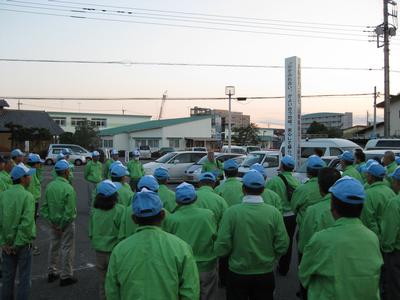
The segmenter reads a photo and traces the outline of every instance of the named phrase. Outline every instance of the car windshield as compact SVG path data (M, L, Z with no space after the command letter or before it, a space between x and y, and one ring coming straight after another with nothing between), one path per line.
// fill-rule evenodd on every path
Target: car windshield
M358 148L356 147L340 147L340 148L343 152L348 151L352 152L356 149Z
M167 162L177 154L172 152L170 153L168 153L164 155L158 159L157 158L156 162L161 163L165 163Z
M253 146L251 147L247 147L247 151L250 152L257 151L261 150L260 147Z
M243 167L249 167L254 164L257 163L261 163L264 157L264 154L262 154L252 153L248 155L242 164Z
M139 150L150 150L150 147L148 146L141 146L140 145Z
M202 165L208 160L208 156L206 155L203 157L194 164L196 165Z

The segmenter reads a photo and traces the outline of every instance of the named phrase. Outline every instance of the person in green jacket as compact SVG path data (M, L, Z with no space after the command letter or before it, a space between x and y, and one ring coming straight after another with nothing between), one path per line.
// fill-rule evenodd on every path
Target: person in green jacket
M341 175L339 171L333 168L324 167L319 171L318 176L318 184L321 195L323 197L321 201L308 207L304 215L302 227L299 230L299 235L298 248L300 253L303 253L305 247L315 233L327 228L334 224L334 220L330 208L331 196L329 192L330 187L334 185L335 182L341 178Z
M275 207L265 204L261 196L265 182L263 176L255 170L249 170L243 178L243 189L244 197L242 203L229 207L223 216L215 244L215 254L219 257L229 256L229 273L227 285L227 299L273 299L273 294L275 289L273 268L280 256L286 253L289 245L289 238L285 228L282 215Z
M400 196L398 195L390 200L382 218L381 233L381 247L383 254L384 264L381 275L382 287L381 292L383 300L396 299L400 299ZM390 176L392 180L393 189L397 194L400 190L400 167L398 167Z
M349 176L345 176L337 181L329 190L332 198L331 203L332 214L336 222L327 229L315 233L305 248L304 253L299 269L299 279L308 292L308 300L332 299L341 300L353 299L374 300L379 300L379 287L380 273L383 262L378 239L376 235L362 224L359 218L363 205L365 194L362 184L357 180Z
M355 158L354 157L353 153L349 151L345 151L340 155L338 156L343 171L342 176L349 176L354 178L358 180L363 184L364 182L361 175L354 165Z
M282 214L283 210L281 200L278 194L277 194L273 191L266 188L265 188L261 196L262 196L263 199L265 203L273 206L279 210ZM266 181L266 174L265 169L261 164L257 163L256 163L251 166L250 165L250 170L255 170L259 172L264 178Z
M398 166L395 155L393 151L386 151L382 159L382 162L385 167L387 172L386 172L387 174L391 174L395 171ZM388 179L388 180L390 184L392 179L390 176Z
M307 177L310 179L300 186L294 191L291 203L293 212L296 214L296 220L297 224L301 230L302 223L305 212L308 207L319 202L323 199L320 193L318 182L318 172L327 165L325 163L319 156L311 155L307 160Z
M205 172L200 175L199 182L199 187L197 190L197 200L195 205L201 208L205 208L211 210L215 217L218 227L224 213L228 206L224 198L215 193L213 188L215 184L217 179L212 172Z
M132 203L133 221L139 225L136 233L122 241L113 249L109 262L105 287L107 300L132 299L165 299L198 300L200 292L198 272L195 259L190 246L180 238L163 231L160 227L165 215L160 198L156 192L143 188L142 191L136 193Z
M230 160L225 161L223 167L226 180L219 185L215 188L215 192L219 195L224 198L226 202L229 207L233 205L241 203L243 197L242 188L242 184L237 177L238 175L238 170L239 166L237 162L232 159L228 159Z
M7 189L11 187L13 184L10 174L11 171L13 167L12 160L8 158L3 158L4 162L4 167L0 172L0 180L6 185Z
M94 203L94 208L90 216L89 235L92 247L96 250L96 267L98 271L100 288L99 291L100 300L105 300L105 293L104 284L110 256L113 249L119 242L118 235L124 211L124 207L118 203L118 188L114 183L109 180L105 180L100 182L96 189L96 197Z
M58 154L56 158L56 162L60 161L61 160L66 160L69 164L70 171L69 174L68 181L72 186L74 176L73 173L74 169L74 165L73 164L69 162L69 155L65 155L62 153L68 153L69 150L67 149L63 149L61 153ZM57 174L54 168L53 169L51 172L53 179L57 178Z
M168 212L173 213L175 210L177 205L175 199L175 193L167 187L167 183L169 179L169 172L166 168L160 167L156 169L155 169L153 177L154 176L155 177L159 185L158 192L158 194L163 204L163 208L165 208Z
M30 168L35 170L35 171L32 176L32 178L30 184L27 189L33 196L35 201L35 213L34 211L35 223L36 223L38 215L39 209L39 203L41 199L41 190L42 192L40 179L38 176L38 172L42 167L44 160L42 160L38 154L30 153L28 156L27 163ZM32 250L33 255L39 255L40 251L37 245L33 245L33 252Z
M216 159L215 160L215 155L213 151L209 150L207 154L208 160L203 164L201 173L210 172L214 174L214 175L217 179L218 180L222 179L223 175L223 166L221 162Z
M386 171L384 167L378 163L372 163L366 171L367 175L367 182L369 185L368 189L366 189L366 198L363 209L361 215L361 219L366 227L372 230L378 237L381 241L381 222L382 224L384 210L386 209L388 203L395 195L392 189L387 186L383 181L386 174Z
M279 169L278 170L279 174L271 178L265 185L266 188L272 190L280 196L283 209L283 216L286 229L290 239L288 250L279 260L278 271L281 276L286 276L289 271L292 253L293 238L296 228L296 217L292 209L291 204L293 192L301 183L293 176L293 172L295 165L295 161L293 157L289 155L285 155L281 160ZM288 184L286 186L285 180Z
M31 177L36 170L27 168L22 162L13 168L11 172L13 182L13 186L0 194L0 246L2 250L2 278L1 299L6 300L13 300L15 294L17 299L28 299L29 295L32 257L31 250L31 246L36 234L36 228L34 220L34 200L32 194L26 190L30 183ZM18 270L19 276L19 280L17 293L15 293L15 278Z
M97 151L93 151L92 154L92 159L88 161L84 169L84 178L87 182L87 196L89 207L91 207L92 200L94 191L95 191L97 184L101 182L103 178L103 172L102 168L103 168L102 164L99 160L101 154Z
M145 174L143 166L139 159L140 157L140 152L137 150L133 150L135 151L132 151L133 158L128 162L127 167L130 174L130 185L132 190L135 191L137 190L137 184L139 181Z
M0 156L0 192L2 192L8 189L9 185L9 183L6 183L2 177L1 175L5 168L5 161L6 161L3 156Z
M217 224L215 216L211 210L198 207L196 204L198 198L194 186L185 182L176 187L176 201L178 206L175 212L167 217L165 221L164 230L180 238L189 244L192 248L197 265L200 281L200 299L216 299L218 286L217 281L217 259L214 253L214 243L217 233ZM204 173L213 175L212 173Z
M118 203L124 206L124 207L128 207L131 206L132 199L134 195L134 193L128 183L126 183L129 173L126 167L121 164L113 164L110 171L111 177L112 182L118 187Z
M356 149L354 153L354 159L355 157L354 166L358 172L362 175L361 172L362 167L365 166L366 162L366 158L365 153L361 150L363 149Z
M45 197L40 210L41 217L47 221L50 227L50 233L51 237L50 242L48 276L48 282L53 282L59 278L60 280L60 286L66 286L76 283L77 279L73 275L74 242L75 230L75 220L77 215L76 204L76 193L73 187L68 181L70 170L69 163L65 160L61 160L56 163L54 168L58 176L48 184L45 191ZM59 261L60 251L62 256L61 267L61 274L59 274L57 267Z
M111 163L112 164L118 161L119 161L119 154L117 150L116 149L112 149L110 152L110 154L111 158L107 159L104 165L103 170L103 179L111 179L110 170Z

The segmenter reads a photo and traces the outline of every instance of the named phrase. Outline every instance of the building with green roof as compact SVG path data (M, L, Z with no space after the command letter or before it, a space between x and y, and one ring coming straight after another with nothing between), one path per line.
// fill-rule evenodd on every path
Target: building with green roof
M130 151L137 148L142 145L148 145L153 151L162 147L172 147L178 150L182 150L190 147L201 146L207 147L215 143L215 134L212 127L211 115L205 115L203 116L156 120L147 121L134 124L101 130L99 132L102 142L103 148L114 148L120 150L125 150Z

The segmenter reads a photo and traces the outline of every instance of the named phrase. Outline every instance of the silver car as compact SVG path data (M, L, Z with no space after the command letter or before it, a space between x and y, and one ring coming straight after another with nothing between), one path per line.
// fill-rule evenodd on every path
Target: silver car
M280 159L279 158L279 151L255 151L248 154L246 158L243 162L239 168L239 177L243 177L249 170L253 164L258 163L264 166L265 171L267 178L267 180L273 176L277 174L277 170L279 166Z
M59 148L54 147L50 148L47 155L45 159L45 164L50 165L52 165L56 163L57 159L57 156L66 148ZM70 149L69 149L71 152L69 160L77 166L79 166L86 163L86 157L80 153L73 152L75 151Z

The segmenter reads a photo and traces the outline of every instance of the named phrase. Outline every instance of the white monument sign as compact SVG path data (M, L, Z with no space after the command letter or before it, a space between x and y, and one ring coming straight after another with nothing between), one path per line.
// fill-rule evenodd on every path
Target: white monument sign
M296 163L296 168L300 167L301 151L300 143L301 141L301 78L300 57L290 57L285 59L285 154L293 156Z

